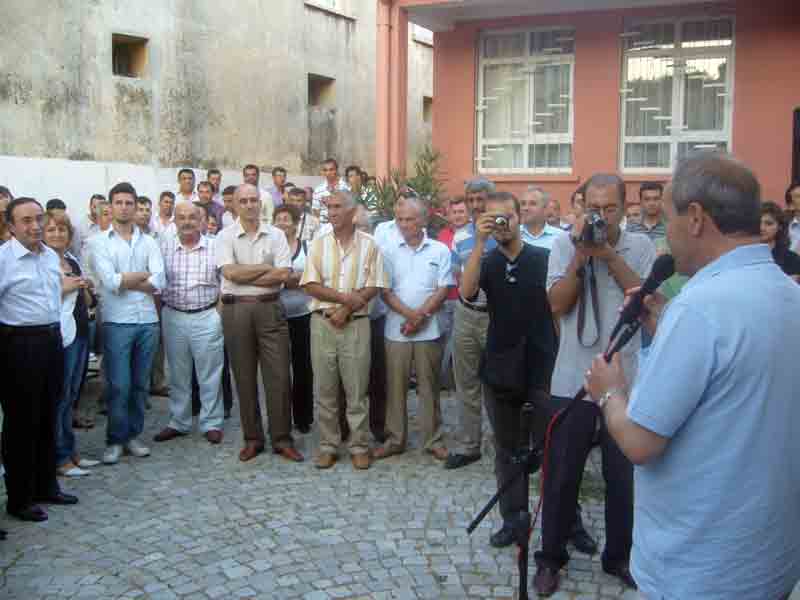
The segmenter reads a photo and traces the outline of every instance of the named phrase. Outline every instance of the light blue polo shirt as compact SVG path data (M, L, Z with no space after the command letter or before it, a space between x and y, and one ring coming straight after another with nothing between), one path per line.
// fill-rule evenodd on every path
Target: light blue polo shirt
M532 234L525 225L521 225L520 231L523 242L533 246L551 250L554 242L558 236L569 235L568 233L561 229L545 223L543 230L539 235Z
M635 467L635 507L632 573L647 600L770 600L785 597L800 577L800 373L800 287L778 268L767 245L753 244L730 251L695 274L664 310L652 346L641 353L639 369L628 408L629 419L670 440L661 456L647 464Z

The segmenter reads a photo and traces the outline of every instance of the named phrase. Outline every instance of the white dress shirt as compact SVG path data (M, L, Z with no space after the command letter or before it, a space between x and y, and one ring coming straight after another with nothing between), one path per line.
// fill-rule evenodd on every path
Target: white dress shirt
M147 272L151 274L147 281L159 292L164 286L164 263L158 244L153 237L142 233L135 225L130 243L124 239L112 228L95 236L90 241L93 268L100 285L100 299L103 318L105 322L121 324L145 324L158 322L158 316L152 295L139 291L120 288L123 273L136 272Z
M60 323L62 283L59 257L52 249L42 244L40 254L32 253L16 239L14 238L0 246L0 323L13 326L36 326Z

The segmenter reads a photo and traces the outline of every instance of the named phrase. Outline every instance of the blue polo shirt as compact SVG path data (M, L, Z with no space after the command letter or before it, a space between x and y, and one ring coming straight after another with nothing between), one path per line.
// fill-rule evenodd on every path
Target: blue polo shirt
M754 244L732 250L695 274L664 310L651 348L643 350L628 409L628 417L641 426L669 439L663 454L649 463L635 468L635 507L632 573L647 600L762 600L783 598L800 578L800 403L797 396L800 385L797 358L800 354L800 287L778 268L767 245Z
M533 246L543 248L550 251L557 236L570 235L563 230L546 223L540 235L535 235L528 230L527 226L522 225L520 230L521 238L523 242Z

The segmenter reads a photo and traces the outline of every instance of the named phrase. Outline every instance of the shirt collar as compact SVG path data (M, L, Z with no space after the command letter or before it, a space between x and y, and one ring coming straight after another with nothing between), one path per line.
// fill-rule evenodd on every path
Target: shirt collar
M423 228L423 237L421 242L418 247L414 248L413 251L416 252L420 251L431 243L426 231ZM399 246L403 247L403 246L411 248L410 247L398 229L399 242Z
M134 225L133 227L132 234L131 243L135 244L137 241L143 234L138 226ZM112 224L106 231L99 232L109 238L113 235L116 237L119 237Z
M749 244L738 247L724 254L701 269L691 277L684 288L690 288L725 271L743 267L749 265L754 264L771 262L773 260L771 251L768 245L759 243L755 244Z
M17 238L12 236L10 242L12 251L16 259L19 259L29 254L33 254L32 252L18 241ZM40 241L40 248L42 253L44 253L47 247Z
M269 236L271 231L271 226L265 223L261 222L258 229L257 233L259 238L262 234L268 236ZM246 234L245 230L240 219L235 220L236 232L237 237L241 237Z
M196 250L200 248L207 248L208 244L208 238L205 234L201 234L199 241L195 247L189 248L185 247L178 236L174 236L177 244L177 248L187 251L192 251Z
M550 236L558 234L560 230L549 224L545 223L544 227L539 235L534 235L528 228L526 224L522 226L525 233L534 239L538 239L542 238L546 236Z

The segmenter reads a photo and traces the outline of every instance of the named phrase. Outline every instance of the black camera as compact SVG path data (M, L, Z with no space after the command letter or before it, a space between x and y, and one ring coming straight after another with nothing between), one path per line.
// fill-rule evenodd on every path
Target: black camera
M585 216L585 222L580 237L578 241L587 245L599 246L605 244L608 239L608 224L598 212L588 212Z
M509 230L509 221L507 217L503 216L496 216L494 222L495 228L501 230Z

